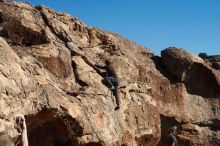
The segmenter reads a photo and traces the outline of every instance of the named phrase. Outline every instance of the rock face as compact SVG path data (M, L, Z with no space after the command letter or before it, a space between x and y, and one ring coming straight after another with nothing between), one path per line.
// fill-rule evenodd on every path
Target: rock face
M206 64L205 63L201 58L191 54L182 49L178 49L172 48L169 49L163 50L161 54L162 56L162 62L164 66L166 66L167 71L174 76L180 81L185 83L188 93L200 95L204 97L211 98L218 98L220 94L220 82L219 78L220 76L219 72L214 70ZM208 85L209 86L204 86L204 85Z
M214 69L198 57L189 53L182 49L174 48L169 48L162 51L161 55L162 57L161 61L167 72L177 80L174 81L183 83L187 92L185 95L185 104L187 116L193 122L181 124L182 130L179 134L180 141L183 141L183 145L219 145L219 128L220 124L219 117L220 117L219 112L220 83L220 72Z
M14 116L18 113L25 114L27 125L29 142L31 146L49 146L57 142L68 143L77 146L150 146L163 145L163 135L169 126L178 126L177 136L179 144L183 146L196 146L200 145L215 146L220 145L220 72L213 69L199 58L181 49L171 48L164 50L161 58L156 56L148 49L140 46L114 33L108 33L98 29L89 27L79 20L65 13L59 13L45 7L34 7L26 3L0 3L0 50L0 131L6 131L13 137L19 135L14 128ZM120 82L119 94L121 98L121 106L120 110L115 111L115 99L111 92L103 83L103 76L94 68L94 64L103 65L106 59L111 60L119 78Z

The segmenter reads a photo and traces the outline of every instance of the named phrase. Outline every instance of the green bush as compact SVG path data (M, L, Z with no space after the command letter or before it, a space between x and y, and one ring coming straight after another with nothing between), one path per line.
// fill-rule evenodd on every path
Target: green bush
M208 57L207 53L201 52L201 54L200 52L198 56L202 58L204 60L208 58Z

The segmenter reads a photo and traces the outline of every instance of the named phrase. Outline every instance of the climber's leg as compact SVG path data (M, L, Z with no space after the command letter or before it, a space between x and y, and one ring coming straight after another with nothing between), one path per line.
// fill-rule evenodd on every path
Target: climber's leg
M118 95L118 86L115 86L113 92L114 97L115 95L115 100L117 105L115 109L116 110L118 110L120 107L120 97Z
M105 83L107 87L112 89L113 87L114 89L113 83L112 85L113 77L104 77Z

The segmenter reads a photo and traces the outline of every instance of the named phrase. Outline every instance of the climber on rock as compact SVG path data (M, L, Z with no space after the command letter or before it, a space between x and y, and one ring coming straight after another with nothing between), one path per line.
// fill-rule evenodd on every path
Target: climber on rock
M112 90L113 94L115 97L117 106L116 106L115 110L118 110L120 107L119 101L120 99L118 95L118 89L119 83L116 72L113 66L112 66L110 61L108 60L105 61L105 66L95 65L97 68L103 69L106 71L104 75L103 74L104 80L104 82L107 87ZM97 70L99 69L95 69Z
M167 133L167 138L168 146L177 146L177 140L174 134L177 128L178 127L174 126L170 128Z

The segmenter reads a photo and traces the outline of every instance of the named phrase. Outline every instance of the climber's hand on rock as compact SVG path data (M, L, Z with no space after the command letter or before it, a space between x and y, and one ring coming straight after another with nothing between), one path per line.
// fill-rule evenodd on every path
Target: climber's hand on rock
M24 115L20 114L19 113L16 117L16 127L15 128L19 131L17 132L22 133L26 128L26 124Z

